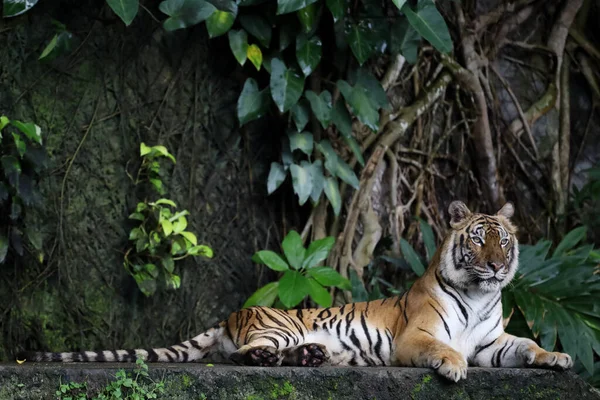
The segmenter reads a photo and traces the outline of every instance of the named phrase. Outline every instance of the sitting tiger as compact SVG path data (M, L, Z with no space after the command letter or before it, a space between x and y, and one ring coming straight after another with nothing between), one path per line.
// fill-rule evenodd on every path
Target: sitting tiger
M507 202L495 215L472 214L464 203L455 200L449 207L451 231L438 250L425 273L402 296L329 308L286 310L264 307L253 307L237 311L216 326L187 341L166 348L106 351L91 351L60 353L25 353L18 356L18 360L79 362L96 361L129 362L141 358L149 362L193 362L217 353L244 365L267 366L291 365L314 367L323 365L344 366L406 366L431 368L454 382L467 377L467 365L486 367L520 367L529 366L565 369L572 367L572 358L567 354L545 351L532 340L503 333L501 291L514 277L518 262L518 245L515 228L509 220L513 214L513 205Z

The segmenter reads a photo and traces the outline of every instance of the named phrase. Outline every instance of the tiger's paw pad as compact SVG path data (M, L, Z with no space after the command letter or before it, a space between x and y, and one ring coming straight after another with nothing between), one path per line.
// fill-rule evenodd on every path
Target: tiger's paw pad
M526 364L533 367L549 368L551 369L564 370L569 369L573 366L573 362L571 357L567 353L551 352L536 352L532 350L525 353Z
M329 359L329 355L325 347L321 345L317 344L308 344L310 345L302 346L299 350L300 353L299 358L299 364L302 366L312 367L316 367L320 366Z
M457 382L461 379L466 379L467 375L467 365L466 361L460 358L456 357L443 357L440 359L435 359L431 364L432 368L434 368L437 372L439 374L448 379L452 381Z
M248 351L247 356L250 364L258 366L265 366L263 367L275 366L279 364L279 357L275 354L268 350L257 348Z

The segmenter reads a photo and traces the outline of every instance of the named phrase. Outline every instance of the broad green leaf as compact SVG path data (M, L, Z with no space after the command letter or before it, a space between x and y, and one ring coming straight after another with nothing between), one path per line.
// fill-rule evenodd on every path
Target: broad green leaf
M391 110L391 106L384 90L379 81L365 68L360 68L357 72L355 88L361 87L367 95L375 109L383 108L384 109Z
M266 250L256 252L252 258L255 263L267 265L270 269L277 271L285 271L289 269L288 265L279 255L272 251Z
M286 49L293 42L295 37L297 34L297 30L295 24L288 23L284 23L279 26L279 50L280 52Z
M354 138L355 137L349 136L343 136L344 141L352 151L360 165L364 167L365 163L362 153L362 150L360 146Z
M197 239L195 235L191 232L187 231L183 231L178 234L182 236L186 239L193 245L196 246L197 244Z
M6 127L10 122L10 120L5 116L0 116L0 131ZM0 134L0 138L2 137Z
M167 278L167 286L173 289L177 289L180 287L181 281L179 276L177 275L172 275L168 277Z
M8 251L9 247L9 243L8 239L4 235L0 235L0 264L1 264L5 261Z
M392 26L391 33L391 51L394 53L399 53L403 55L408 63L413 64L417 63L418 49L421 41L421 37L417 31L411 26L407 19L398 19Z
M300 132L302 131L309 121L310 117L310 111L309 106L305 99L302 99L292 107L291 111L292 115L297 131Z
M418 6L417 13L413 11L408 3L403 6L401 11L403 12L414 29L433 46L439 51L443 53L449 53L453 48L452 40L447 26L442 16L437 9L433 0L420 0Z
M167 148L161 145L158 145L150 147L150 150L149 157L153 158L158 157L165 157L169 159L175 164L176 160L174 156L168 152ZM141 152L143 153L145 149L143 151L141 146ZM142 154L142 156L144 155L146 154Z
M346 8L347 8L347 0L326 0L326 4L331 13L333 17L334 23L338 22L344 16Z
M135 228L131 230L129 236L129 240L136 240L145 237L146 235L142 229L140 228Z
M302 26L304 33L314 33L317 27L318 16L319 10L318 3L314 2L309 5L297 11L297 16Z
M13 17L24 13L30 9L37 4L38 0L3 0L3 17L5 18L9 17Z
M341 198L339 190L338 183L336 179L332 177L328 177L325 182L324 190L326 195L334 210L335 215L338 216L341 210Z
M248 47L247 54L248 58L252 63L258 72L259 70L260 72L260 66L261 68L263 60L262 56L262 52L258 46L254 44L252 44Z
M19 129L28 139L32 141L41 145L42 143L41 128L33 123L23 123L20 121L13 120L12 125Z
M392 0L394 4L395 4L398 9L401 9L406 2L406 0Z
M242 30L230 30L228 34L229 44L233 54L236 59L240 65L244 65L247 59L248 46L247 35L246 31Z
M279 298L284 305L288 308L291 308L299 304L309 293L309 286L307 278L297 271L287 270L279 281L278 292Z
M243 28L251 35L258 39L264 48L269 48L271 40L272 31L271 26L262 16L256 15L241 15L239 20Z
M160 199L155 202L151 203L149 203L151 206L160 205L166 204L172 207L177 207L175 202L171 201L173 200L166 199L162 198L164 199Z
M362 66L377 49L377 43L374 41L372 31L371 22L364 20L356 24L352 24L348 30L346 39L351 49L359 64Z
M159 274L158 268L157 268L155 264L150 264L152 263L148 264L145 264L144 266L144 270L153 278L157 278Z
M29 241L33 246L36 250L41 251L43 250L43 240L42 235L39 229L28 227L25 231L27 237Z
M302 240L298 232L292 230L287 234L282 243L282 248L289 264L295 269L300 269L305 256L306 251L302 244Z
M20 134L13 132L12 134L14 141L16 147L21 158L23 158L23 156L27 150L27 146L25 142L22 138Z
M308 132L296 133L298 132L292 132L288 134L290 145L291 152L298 149L310 157L312 153L313 149L313 137L312 133Z
M563 255L574 247L582 240L586 237L587 233L587 226L581 226L570 231L563 239L559 244L551 257L557 257Z
M305 258L302 264L302 268L311 268L317 266L321 262L326 259L333 246L335 243L335 237L327 237L322 239L311 242L306 253Z
M285 112L292 108L298 101L304 88L304 78L292 70L287 68L285 64L281 60L274 58L271 63L272 73L271 71L270 83L271 95L280 112Z
M322 154L323 152L323 154L327 160L331 159L333 165L334 164L336 163L338 158L337 154L331 145L331 144L327 139L323 139L322 141L317 144L317 147ZM332 170L335 171L335 168ZM335 173L331 171L330 169L330 172Z
M303 167L296 164L292 164L290 168L294 190L299 198L299 204L302 205L307 201L311 194L313 186L312 177L309 170Z
M301 69L304 75L307 76L311 74L315 70L321 59L322 51L322 42L316 35L308 39L303 35L298 37L296 44L296 58Z
M143 141L140 145L140 156L144 156L151 153L151 148L147 146Z
M336 103L331 113L331 119L334 124L337 128L340 133L345 137L350 137L352 134L352 122L351 117L347 109L343 99L339 98Z
M248 78L245 83L241 94L238 100L237 109L238 118L241 126L250 121L255 120L265 115L268 111L270 100L270 91L268 87L259 92L258 85L254 79Z
M173 258L169 255L165 255L161 260L161 263L164 269L168 271L169 273L173 273L174 269L174 262ZM158 276L154 276L155 278Z
M267 186L268 194L271 194L282 184L286 177L286 173L284 167L280 164L276 162L272 162L267 182Z
M343 288L347 288L349 284L348 280L343 277L336 271L330 267L325 266L323 267L316 267L307 269L307 273L323 286L337 286Z
M235 16L232 12L222 11L216 10L206 21L206 25L210 38L218 37L228 32L231 28L235 20Z
M411 267L414 273L418 275L418 276L422 276L425 272L425 268L422 263L419 257L415 251L412 247L404 238L400 238L400 245L402 253L404 257Z
M373 100L369 96L369 95L363 87L359 85L352 87L346 81L338 80L337 86L349 105L353 113L357 116L359 120L373 131L377 132L378 129L379 115L373 104Z
M353 302L359 302L368 301L369 297L364 285L362 281L358 276L356 272L353 268L350 268L349 273L351 285L351 289L352 297Z
M157 287L156 282L151 276L145 273L139 273L133 275L140 290L144 295L149 296L153 295L155 292Z
M308 90L305 93L305 97L309 100L313 112L321 124L324 130L329 126L331 121L332 115L332 98L330 93L326 89L318 95L312 91Z
M279 282L271 282L262 287L255 292L244 304L242 308L246 308L254 306L262 306L271 307L277 297L278 291Z
M129 26L137 14L139 7L139 0L105 0L110 7L120 18L124 22L126 26Z
M316 280L312 279L308 279L307 282L308 282L309 294L312 300L317 304L322 307L330 307L332 304L332 298L328 290L327 290L320 284Z
M324 187L325 183L325 177L323 173L322 160L316 160L311 164L306 161L302 161L302 166L310 169L310 173L312 178L313 186L311 193L311 199L314 203L318 202Z
M436 244L432 228L428 223L421 219L420 218L419 222L424 244L426 249L427 256L427 260L430 261L433 257L436 251Z
M214 254L212 248L209 247L205 245L197 245L192 247L188 250L188 254L192 255L193 256L200 256L200 255L208 258L212 258Z
M338 156L338 160L336 164L335 175L343 181L357 190L359 187L359 180L354 172L347 163Z
M293 12L301 9L306 7L311 4L316 2L318 0L278 0L277 14L279 15Z
M55 35L43 51L38 60L44 60L48 61L56 58L59 56L70 52L73 40L73 34L67 31L63 31Z
M170 17L162 23L165 30L170 31L187 28L195 25L206 20L217 10L215 6L208 2L203 0L165 0L160 3L159 8L163 13Z
M164 236L166 237L173 233L173 224L168 220L162 220L160 223L163 229Z

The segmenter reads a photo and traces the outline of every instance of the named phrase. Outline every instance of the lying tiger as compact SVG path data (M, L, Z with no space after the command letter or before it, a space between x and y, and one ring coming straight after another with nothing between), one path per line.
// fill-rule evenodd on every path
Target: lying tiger
M78 362L131 361L141 358L149 362L190 362L199 360L217 352L241 364L260 366L292 365L314 367L323 365L344 366L407 366L432 368L454 382L467 377L467 365L486 367L518 367L529 366L565 369L572 367L572 358L565 353L547 352L530 339L516 337L503 332L501 290L513 279L518 263L518 244L515 234L516 230L509 220L513 213L513 207L509 202L494 215L472 214L464 203L455 200L449 207L451 231L435 255L425 274L402 296L367 302L348 304L338 308L283 310L265 307L253 307L233 313L228 319L194 338L167 348L56 353L37 352L20 354L17 360Z

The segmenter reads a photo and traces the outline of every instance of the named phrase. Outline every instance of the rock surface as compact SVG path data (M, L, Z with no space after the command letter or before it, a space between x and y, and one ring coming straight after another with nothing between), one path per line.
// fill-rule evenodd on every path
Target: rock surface
M242 367L225 365L211 366L202 364L172 365L153 364L149 369L150 377L156 382L164 382L166 392L158 398L171 399L331 399L500 399L600 399L600 393L572 373L533 369L493 369L471 368L467 379L457 384L450 383L440 378L432 370L413 368L303 368L282 367L278 368ZM114 380L117 371L122 368L130 372L134 370L131 364L26 364L22 365L10 364L0 364L0 400L13 399L53 399L60 383L73 382L87 382L87 392L90 399Z

